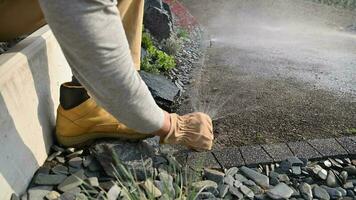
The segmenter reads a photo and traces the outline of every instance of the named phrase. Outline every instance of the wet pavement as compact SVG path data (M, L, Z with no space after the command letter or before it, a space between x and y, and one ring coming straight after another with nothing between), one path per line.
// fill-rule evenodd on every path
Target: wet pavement
M182 0L206 30L208 36L206 53L202 65L202 69L197 73L190 96L191 106L186 106L195 111L204 111L211 115L214 120L217 147L286 142L308 139L335 137L345 135L351 135L356 124L356 13L302 0Z

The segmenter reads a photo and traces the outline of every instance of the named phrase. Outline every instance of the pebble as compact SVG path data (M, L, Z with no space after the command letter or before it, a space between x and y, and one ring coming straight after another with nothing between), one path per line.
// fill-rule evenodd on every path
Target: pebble
M236 188L239 188L243 185L240 181L236 180L235 180L232 186Z
M161 196L162 194L160 190L155 186L151 179L147 179L142 185L142 186L149 195L150 193L149 197L151 195L155 198L157 198Z
M332 164L329 160L325 160L323 163L325 167L326 167L330 168L332 165Z
M336 178L334 173L330 170L329 170L326 181L326 185L330 187L334 187L338 186Z
M215 182L219 184L222 183L223 183L225 174L219 171L211 169L204 169L204 175L207 180L210 180Z
M252 190L246 186L244 185L243 184L240 188L240 191L246 196L251 199L254 197L254 194Z
M348 176L348 173L346 171L342 171L340 174L340 177L343 184L345 184L347 180Z
M270 198L275 199L289 199L292 195L294 191L288 186L284 183L280 183L273 188L267 192L267 194Z
M69 166L73 167L74 168L81 168L83 161L83 159L79 157L73 157L75 158L71 158L68 162Z
M51 161L58 156L62 154L62 152L58 152L60 151L56 152L55 152L50 155L46 160L49 161Z
M76 158L74 157L79 157L81 154L82 156L83 150L78 150L80 151L76 151L67 155L66 157L69 159Z
M61 165L57 165L51 169L54 174L62 174L67 175L69 174L68 169L68 167Z
M233 186L234 184L235 179L230 175L226 175L224 178L223 183L224 183L230 186Z
M91 177L87 179L87 183L88 182L90 186L95 187L99 187L99 182L97 177Z
M301 167L299 166L292 166L292 168L291 169L293 174L296 175L300 175L301 173Z
M356 167L354 166L348 166L343 169L343 170L347 172L349 176L350 175L356 175Z
M197 191L202 190L200 189L205 188L205 190L207 190L211 188L217 189L218 188L218 184L216 182L209 180L202 180L204 181L200 181L192 183L192 187Z
M65 192L70 190L82 184L83 182L86 178L84 174L84 170L81 170L73 174L65 179L61 184L57 186L58 190Z
M47 200L57 200L61 195L56 191L52 191L48 193L45 197Z
M38 185L57 185L63 182L67 177L66 175L58 174L38 174L34 179L34 183Z
M239 169L237 167L233 167L229 169L225 172L225 173L226 176L231 175L229 176L233 176L238 173Z
M116 185L113 185L110 189L107 194L107 199L110 200L116 200L118 199L120 194L122 190L120 187L115 184Z
M233 187L229 187L229 191L232 195L238 199L243 199L244 196L243 195L239 190L238 188Z
M319 178L323 180L326 180L327 178L328 173L325 169L321 169L318 173Z
M240 174L235 174L234 178L239 181L242 182L249 180L244 176Z
M58 156L55 158L59 163L64 164L65 162L65 158L63 157Z
M220 198L224 198L228 192L229 190L229 185L223 184L222 184L218 187L219 195Z
M260 186L265 189L269 188L269 179L268 177L253 170L247 167L244 166L240 168L241 172L249 178L251 179Z
M312 191L312 189L310 185L306 183L302 183L301 185L300 183L299 190L300 192L302 197L305 199L310 200L313 198Z
M318 186L314 186L312 190L313 194L313 197L318 199L325 200L329 200L330 198L330 196L327 191L323 188Z
M328 193L331 199L338 199L342 197L342 193L336 189L332 188L322 185L321 187L325 189Z

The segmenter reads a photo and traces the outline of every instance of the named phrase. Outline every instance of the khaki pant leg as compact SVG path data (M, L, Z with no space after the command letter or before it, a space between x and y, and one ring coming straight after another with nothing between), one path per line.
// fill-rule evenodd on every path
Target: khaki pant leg
M142 31L143 17L144 5L144 0L118 0L118 7L126 35L130 48L132 57L136 68L138 71L140 68L141 47Z

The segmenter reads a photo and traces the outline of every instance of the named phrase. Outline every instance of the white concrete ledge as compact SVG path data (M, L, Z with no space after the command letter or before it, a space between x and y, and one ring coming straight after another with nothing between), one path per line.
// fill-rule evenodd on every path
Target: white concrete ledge
M70 69L66 61L58 44L48 26L44 26L19 43L14 47L4 54L0 55L0 166L0 199L9 199L13 192L20 195L24 192L35 171L42 165L46 158L48 150L52 143L53 132L55 123L55 110L58 105L59 95L59 87L62 82L70 80Z

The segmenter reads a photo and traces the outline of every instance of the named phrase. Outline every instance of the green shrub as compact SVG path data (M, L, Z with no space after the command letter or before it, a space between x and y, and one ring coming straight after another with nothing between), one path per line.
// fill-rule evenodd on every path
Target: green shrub
M142 47L147 50L147 55L145 56L141 62L141 69L148 72L155 73L165 72L175 67L176 65L175 61L173 56L171 56L155 47L151 38L149 34L147 33L143 33L142 38Z

